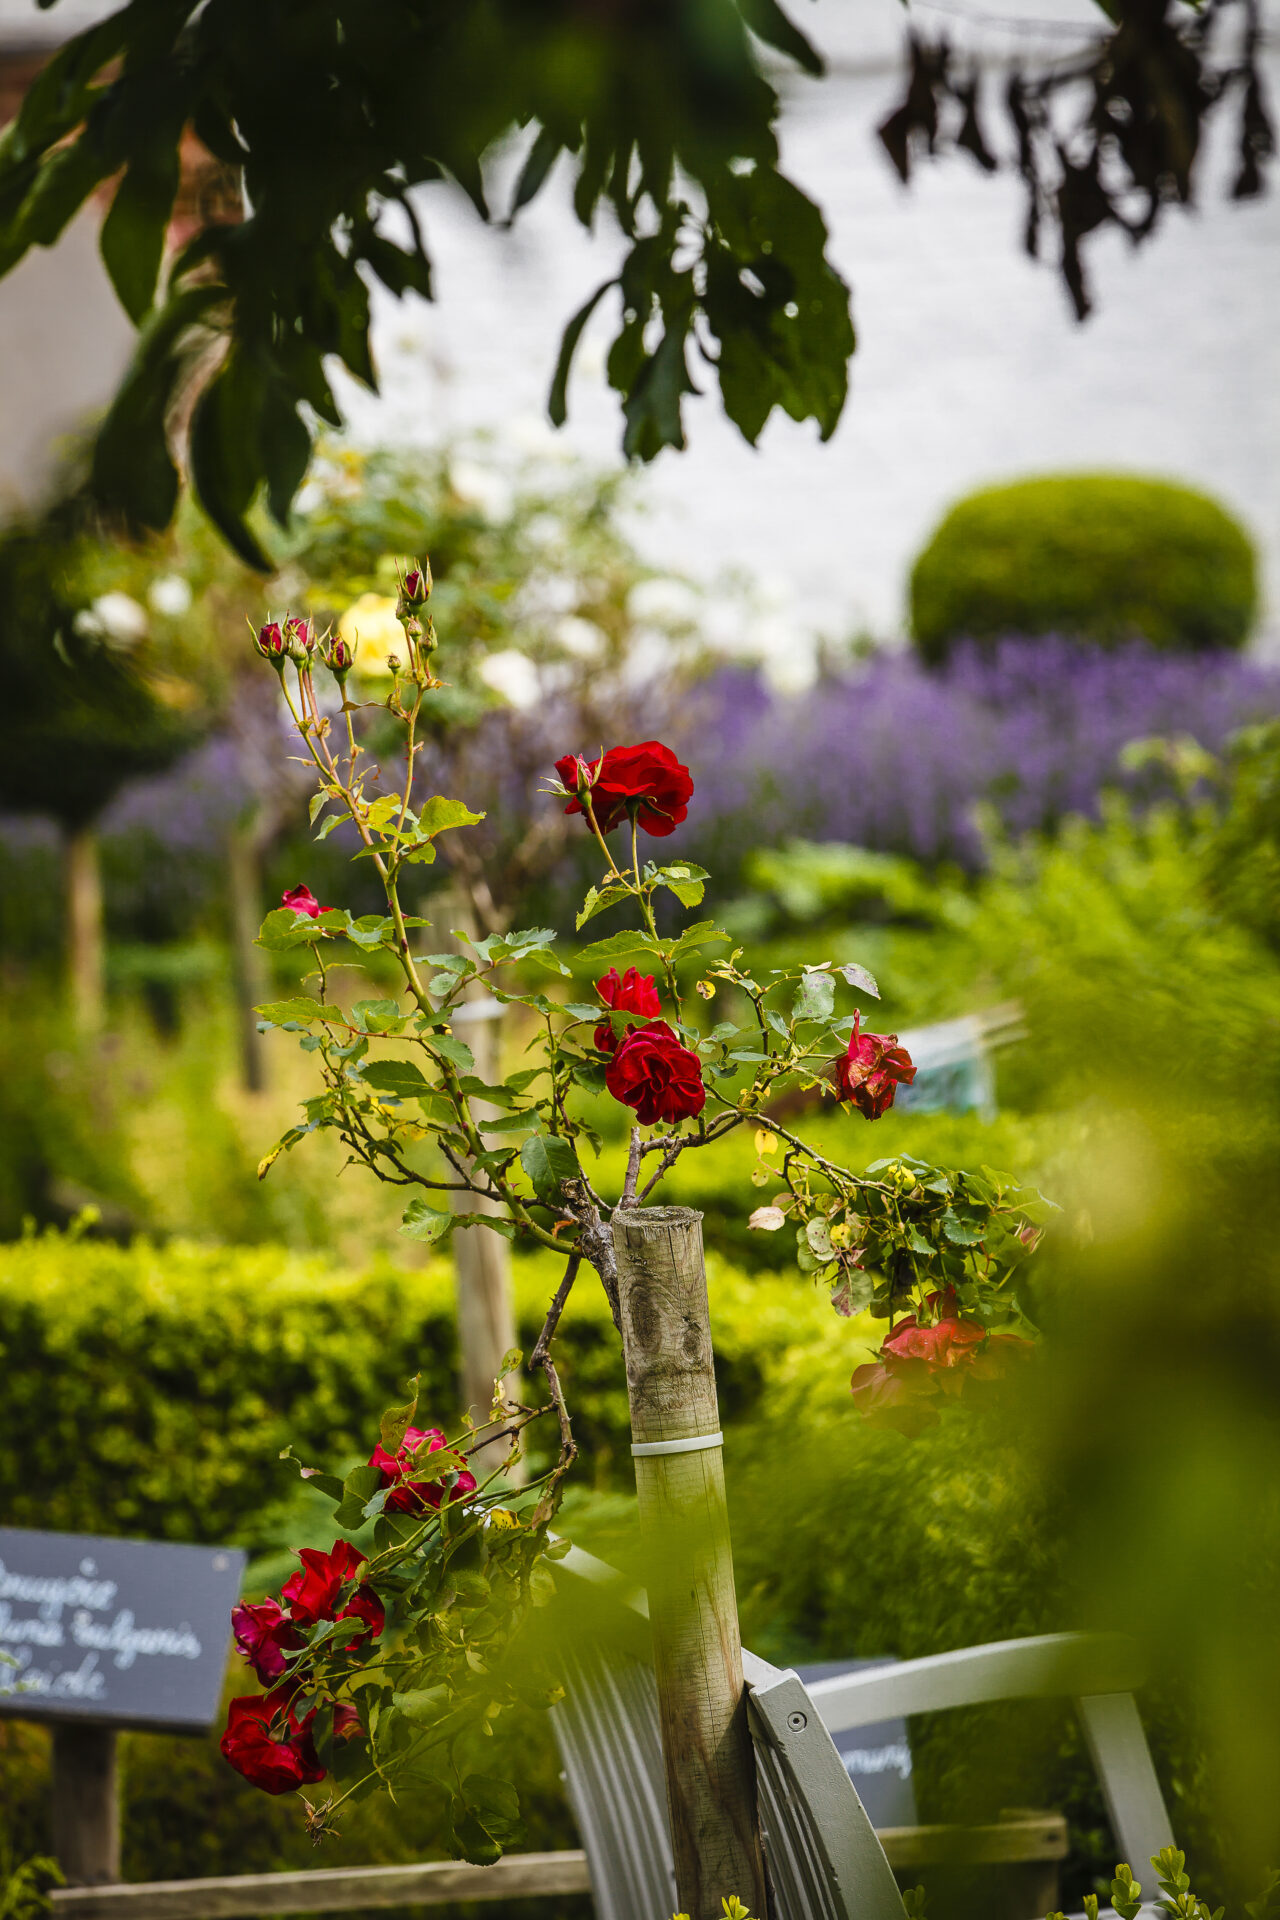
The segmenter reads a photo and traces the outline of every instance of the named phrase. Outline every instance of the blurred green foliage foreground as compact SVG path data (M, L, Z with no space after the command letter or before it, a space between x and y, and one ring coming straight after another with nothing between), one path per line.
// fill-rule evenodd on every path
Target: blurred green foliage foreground
M757 869L780 955L796 937L874 966L893 1027L1016 997L1029 1038L1001 1057L999 1119L892 1112L851 1139L848 1118L822 1119L854 1154L951 1153L1032 1177L1063 1205L1030 1303L1046 1337L1025 1389L1007 1388L914 1441L858 1423L846 1393L860 1326L838 1320L776 1242L740 1229L757 1200L750 1147L726 1153L671 1197L701 1205L737 1263L711 1270L745 1641L773 1658L919 1652L1068 1625L1123 1627L1151 1646L1156 1679L1144 1703L1178 1836L1205 1892L1239 1906L1280 1856L1280 1667L1275 1656L1280 1535L1280 1181L1280 728L1245 735L1227 765L1161 747L1188 803L1138 814L1116 801L1097 825L1069 821L1053 840L996 848L986 877L945 889L905 869L836 861L828 883L765 896L778 864ZM93 1129L73 1092L29 1123L79 1125L166 1230L245 1242L243 1250L36 1236L0 1251L2 1513L23 1523L234 1538L286 1438L338 1465L365 1447L364 1425L416 1369L447 1399L454 1362L446 1276L363 1254L355 1271L289 1254L283 1241L391 1247L395 1235L318 1160L290 1165L275 1199L251 1179L276 1096L236 1097L228 1025L207 987L193 987L186 1031L166 1043L125 1035L94 1079L52 1014L62 1084L100 1103ZM914 1728L922 1818L950 1818L1032 1802L1068 1810L1074 1838L1064 1904L1109 1877L1115 1854L1070 1719L1012 1707ZM268 1867L309 1857L287 1812L250 1794L204 1745L139 1738L126 1743L126 1868L135 1877ZM568 1347L598 1469L565 1512L574 1537L624 1563L631 1546L621 1369L600 1303L575 1298ZM487 1758L520 1775L533 1845L570 1842L547 1726L532 1718ZM43 1846L42 1735L11 1722L0 1728L4 1816L20 1851ZM419 1858L435 1845L431 1808L373 1805L354 1817L327 1861ZM282 1487L279 1515L250 1541L266 1586L273 1554L305 1542L316 1516ZM39 1088L20 1079L4 1091L5 1153L16 1150ZM520 1270L521 1315L531 1322L554 1277L534 1262ZM9 1059L21 1056L11 1005L3 1013Z

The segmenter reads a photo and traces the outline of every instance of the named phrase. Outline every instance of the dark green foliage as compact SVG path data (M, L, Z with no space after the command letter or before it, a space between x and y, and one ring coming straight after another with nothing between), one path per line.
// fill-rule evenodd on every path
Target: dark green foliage
M94 462L99 493L140 527L168 524L178 481L164 433L166 409L190 367L193 322L229 349L195 406L189 458L196 491L214 523L249 565L267 564L249 515L260 489L282 525L311 451L310 417L340 423L324 362L332 354L369 387L377 384L369 345L369 275L397 294L432 295L431 267L411 189L451 180L489 221L483 163L497 144L514 136L527 143L510 217L535 197L563 156L574 169L573 207L585 226L607 205L631 245L619 279L623 313L608 372L624 403L626 452L647 459L684 441L682 398L696 389L691 360L718 376L726 410L753 443L774 406L831 434L845 398L853 336L846 288L826 259L826 229L814 205L777 171L776 98L759 65L761 39L817 73L819 57L772 0L689 0L635 9L585 10L570 0L533 8L517 0L460 8L445 0L289 0L266 9L254 0L159 0L131 6L70 42L50 63L0 146L0 274L34 245L50 245L101 181L122 172L101 248L124 307L142 328L136 362L107 418ZM245 184L246 221L200 233L157 284L185 123ZM563 418L566 380L581 321L571 323L553 385L552 417ZM391 207L400 232L392 239L382 214Z
M75 617L81 605L73 582L81 543L88 529L84 499L71 497L41 519L11 524L0 539L0 677L5 689L6 741L0 764L0 809L48 813L72 830L90 822L128 779L161 769L194 743L198 732L187 716L163 705L128 657L100 638L77 632Z
M1168 649L1203 650L1242 646L1257 614L1256 554L1246 532L1217 502L1188 488L1122 474L1082 474L1040 478L976 492L952 507L915 563L910 584L912 629L924 658L939 663L960 639L991 640L1007 636L1058 633L1111 647L1139 637Z

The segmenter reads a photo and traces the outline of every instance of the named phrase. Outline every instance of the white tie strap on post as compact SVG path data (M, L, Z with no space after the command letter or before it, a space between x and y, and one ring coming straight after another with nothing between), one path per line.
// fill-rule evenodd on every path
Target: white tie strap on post
M723 1433L717 1433L680 1439L632 1443L631 1452L634 1457L647 1457L677 1455L723 1447Z

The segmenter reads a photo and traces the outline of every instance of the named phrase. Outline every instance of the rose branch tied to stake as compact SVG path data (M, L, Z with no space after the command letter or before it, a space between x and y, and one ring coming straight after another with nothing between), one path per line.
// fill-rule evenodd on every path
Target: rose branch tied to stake
M579 932L597 913L625 907L634 924L577 952L596 980L594 1002L580 1004L551 929L535 928L465 942L468 952L425 953L401 893L414 868L435 862L437 840L483 819L461 800L416 792L421 714L437 688L428 567L405 572L396 609L406 641L385 704L404 729L403 781L392 790L361 745L347 679L358 666L351 649L290 614L268 620L256 634L318 779L309 814L320 838L349 821L384 890L386 912L356 918L295 885L265 922L259 940L271 951L310 950L309 991L258 1009L264 1024L298 1034L322 1084L258 1171L314 1131L336 1132L352 1160L407 1192L404 1232L431 1244L456 1231L490 1231L558 1253L566 1267L527 1365L547 1395L531 1405L496 1392L488 1426L455 1434L416 1425L417 1398L387 1412L368 1460L341 1479L303 1464L303 1477L334 1502L338 1537L328 1554L307 1549L279 1597L235 1609L235 1640L266 1691L233 1701L222 1752L244 1776L273 1794L331 1781L326 1797L306 1803L313 1833L331 1832L338 1805L379 1789L432 1781L449 1796L451 1847L471 1861L492 1862L519 1836L518 1804L507 1780L463 1769L459 1737L478 1725L491 1732L507 1706L555 1698L555 1679L505 1655L528 1615L551 1591L547 1562L567 1549L549 1532L577 1449L553 1354L558 1321L584 1264L596 1273L619 1325L618 1279L610 1223L616 1211L644 1206L681 1155L753 1126L757 1184L777 1190L750 1218L754 1229L796 1233L798 1267L828 1288L837 1313L868 1313L885 1325L880 1357L854 1374L854 1403L864 1415L910 1432L937 1420L942 1402L1027 1351L1032 1330L1019 1305L1017 1279L1050 1209L1040 1196L990 1169L951 1172L898 1156L853 1173L769 1115L784 1086L833 1091L846 1110L877 1120L916 1071L894 1035L864 1031L861 1010L838 1011L839 993L879 998L865 968L821 962L758 976L711 919L661 933L655 904L667 893L684 916L702 901L706 872L686 862L645 859L645 840L666 840L686 817L696 789L688 768L656 740L559 759L553 790L596 842L602 866L576 920ZM523 1063L494 1085L481 1079L452 1019L475 984L521 1010L534 1036ZM517 1494L496 1469L478 1480L469 1463L500 1437L512 1461L527 1450L526 1430L552 1419L555 1457ZM635 1115L621 1192L602 1193L592 1112L605 1094ZM328 997L332 966L369 954L391 956L401 990L344 1007ZM453 1212L449 1197L463 1191L499 1204L501 1212ZM707 1030L703 1004L721 996L726 1016ZM535 969L565 984L557 994L536 989Z

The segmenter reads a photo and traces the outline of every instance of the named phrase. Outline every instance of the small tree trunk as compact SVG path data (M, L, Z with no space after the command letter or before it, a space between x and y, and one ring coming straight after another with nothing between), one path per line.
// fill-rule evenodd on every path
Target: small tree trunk
M721 1920L723 1899L735 1894L758 1920L768 1911L756 1803L754 1759L748 1726L721 1449L716 1448L635 1458L639 1511L646 1566L678 1895L691 1920ZM680 1207L616 1212L612 1222L633 1439L639 1445L719 1434L700 1214Z
M267 977L263 951L255 944L261 921L260 847L258 822L233 826L227 842L227 879L231 934L233 980L243 1085L250 1093L264 1092L269 1081L265 1036L258 1031L255 1007L268 999Z
M101 1028L104 1005L104 912L97 837L91 824L67 832L65 862L67 968L74 1020L81 1033L92 1034Z
M513 1287L508 1245L499 1235L480 1227L457 1228L453 1236L463 1404L477 1424L486 1424L502 1360L517 1342ZM477 1076L490 1085L497 1083L501 1067L501 1013L482 987L463 1002L455 1021L457 1034L472 1050ZM475 931L475 915L462 890L449 889L436 908L432 924L443 949L458 950L461 946L453 930ZM503 1212L501 1206L479 1195L454 1194L455 1212L461 1215ZM495 1470L504 1461L507 1442L498 1442L478 1454L473 1463L478 1473ZM475 1099L471 1107L478 1124L499 1117L500 1109ZM517 1462L509 1474L514 1483L524 1483L523 1465ZM511 1375L509 1389L517 1391L519 1382Z

